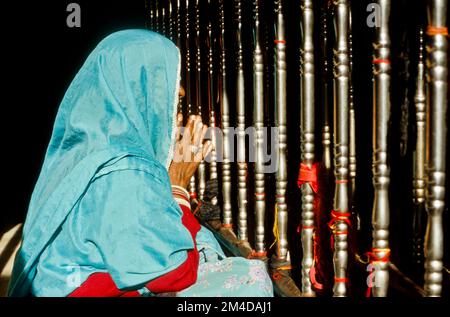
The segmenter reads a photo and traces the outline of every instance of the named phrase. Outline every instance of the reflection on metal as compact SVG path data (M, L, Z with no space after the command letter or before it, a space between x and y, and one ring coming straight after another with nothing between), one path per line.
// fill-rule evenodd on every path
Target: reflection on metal
M336 184L335 189L334 202L331 227L334 240L334 253L333 257L335 278L333 290L333 295L339 297L347 295L347 289L346 285L347 279L348 245L347 239L349 227L349 201L348 196L349 166L349 62L348 39L349 13L347 0L334 0L335 11L334 24L336 37L334 51L334 155L335 167L334 171Z
M373 278L375 282L372 288L373 297L385 297L387 293L389 281L389 272L388 272L390 249L389 248L389 220L390 215L388 197L388 190L390 179L390 172L387 160L388 128L388 124L390 113L390 42L388 25L390 13L390 0L378 0L381 11L380 16L381 18L380 27L376 29L376 37L374 45L373 69L374 77L374 83L373 92L374 100L373 105L374 109L373 138L373 182L375 193L372 217L373 236L371 258L371 265L373 268Z
M428 4L428 18L429 24L427 30L428 39L427 48L427 77L428 81L427 128L427 146L426 155L427 169L426 208L428 216L428 221L425 239L425 291L427 296L433 297L440 296L442 291L444 239L442 214L445 206L446 151L447 142L446 138L447 128L446 124L448 101L448 84L447 80L448 68L448 57L447 53L448 41L448 31L446 27L446 19L448 15L446 0L430 0Z
M256 160L254 168L255 178L255 187L254 191L255 195L255 250L257 256L265 256L266 252L265 243L265 212L266 208L265 195L265 183L263 149L264 136L263 135L265 102L264 93L264 72L265 68L262 48L261 44L262 40L262 32L260 18L260 4L261 0L254 0L254 38L253 69L253 124L256 131L255 146L256 156Z
M238 176L238 239L242 241L248 241L247 215L247 188L246 184L247 178L246 148L245 131L245 99L244 76L242 36L242 15L241 0L235 0L235 21L237 26L236 33L236 71L237 75L236 82L236 103L237 131L237 154Z
M313 31L314 23L313 0L303 0L300 7L301 13L301 28L302 40L300 52L300 77L301 105L300 112L301 160L302 168L308 168L312 170L315 159L314 154L314 143L315 139L314 130L314 124L315 118L314 114L315 102L314 96L315 92L314 86L315 82L314 69L314 48ZM301 291L306 296L311 296L315 295L310 278L310 271L313 265L314 257L313 243L314 225L314 202L315 194L312 187L309 183L304 183L301 187L302 204L301 219L301 237L303 253L302 264L302 276Z
M222 222L224 226L231 227L232 223L231 187L231 170L230 155L231 147L229 133L229 104L227 88L226 63L225 29L225 17L223 0L218 0L220 32L219 36L220 56L220 67L219 90L219 100L221 112L221 124L223 132L223 151L222 174L222 197L223 203L222 207L223 217Z
M287 260L288 256L287 222L288 218L286 199L287 175L286 148L287 148L286 139L287 138L286 131L286 45L284 23L282 0L276 0L275 3L275 57L275 124L278 129L278 168L276 174L276 211L278 231L276 255L279 259Z

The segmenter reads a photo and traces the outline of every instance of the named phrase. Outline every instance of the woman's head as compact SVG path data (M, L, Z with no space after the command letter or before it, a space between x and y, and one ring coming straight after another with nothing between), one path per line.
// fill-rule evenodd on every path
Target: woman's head
M145 30L127 30L114 33L102 40L89 56L67 91L59 110L47 156L57 160L68 153L77 154L69 156L79 158L96 151L108 148L135 149L142 150L167 167L171 159L171 147L174 137L176 104L178 103L179 85L179 52L175 45L169 40L155 33Z

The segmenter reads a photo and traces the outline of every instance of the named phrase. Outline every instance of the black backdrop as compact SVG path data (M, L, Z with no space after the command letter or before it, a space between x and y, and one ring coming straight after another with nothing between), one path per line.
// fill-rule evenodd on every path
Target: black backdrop
M3 66L4 89L3 110L8 110L2 116L4 169L2 175L4 185L0 225L3 230L24 219L29 199L40 169L58 106L67 87L88 54L102 38L113 31L128 28L143 28L148 18L144 0L114 1L99 0L93 1L77 0L81 7L81 28L67 28L66 23L66 6L73 1L49 1L9 4L3 9L3 13L13 18L3 30L3 41L2 50L6 55ZM391 184L390 188L392 260L408 273L411 259L412 188L412 153L414 146L414 108L413 99L417 44L417 24L425 19L425 11L421 1L417 0L392 1L391 27L392 49L392 111L390 133ZM371 137L372 129L371 46L374 30L366 25L368 0L352 2L353 22L354 96L357 120L357 179L356 208L362 216L362 233L358 247L360 251L366 251L370 248L371 235L370 226L373 195L371 175L372 154ZM289 178L288 193L289 216L291 220L291 249L300 249L300 238L294 233L300 216L299 192L296 186L296 177L299 161L298 51L299 39L298 0L286 0L286 13L288 76L288 144ZM251 72L252 14L250 2L244 0L243 17L244 62L247 76L246 89L246 101L251 114ZM233 31L235 26L232 19L232 1L225 0L226 14L229 82L231 106L233 107L234 83ZM409 90L409 139L405 156L400 156L400 119L405 90ZM444 215L447 268L449 263L449 242L450 226L448 210L448 180L447 176L447 206ZM409 50L409 80L405 80L404 59L401 55L406 46ZM267 175L268 193L273 193L274 175ZM266 21L272 21L271 6L266 4L264 14ZM268 59L270 65L268 74L273 74L272 57L273 47L269 46ZM273 28L270 22L265 27L271 43L273 39ZM273 91L268 91L269 109L273 109ZM268 125L273 122L273 110L269 110L267 120ZM321 157L320 140L317 145L317 159ZM316 27L316 47L319 47L319 31ZM321 129L319 109L318 113L317 132ZM273 216L268 212L268 224L270 228ZM269 86L273 87L272 78L268 76ZM317 9L316 24L321 14ZM320 89L315 100L320 100ZM316 78L320 79L320 66ZM252 124L250 115L247 124ZM274 203L269 198L269 206ZM321 60L318 54L317 63Z

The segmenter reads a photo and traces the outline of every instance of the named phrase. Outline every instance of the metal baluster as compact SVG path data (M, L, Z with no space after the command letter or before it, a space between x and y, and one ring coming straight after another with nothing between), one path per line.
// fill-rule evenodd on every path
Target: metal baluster
M241 0L235 0L235 21L237 26L236 33L236 71L237 75L236 82L236 96L237 118L237 155L238 177L238 239L241 241L248 241L247 215L247 192L246 183L247 169L246 156L245 127L245 99L244 76L243 60L242 31L242 13Z
M357 169L356 160L356 122L353 93L353 85L352 81L353 67L353 52L352 29L352 13L351 6L349 3L349 31L348 35L349 43L349 71L350 75L349 86L349 127L350 131L349 140L349 172L350 184L349 188L350 194L350 207L353 207L354 201L355 190L356 174L356 167ZM358 216L358 224L359 222L359 214Z
M155 0L155 5L154 10L155 8L155 13L154 17L155 17L154 31L158 33L160 32L160 23L159 6L159 0Z
M220 32L219 43L221 51L220 56L220 69L219 92L219 97L221 112L221 122L223 133L223 152L222 173L222 177L223 223L224 227L227 227L231 229L232 223L231 187L231 171L230 156L231 146L230 142L229 111L229 103L227 86L226 63L225 29L224 0L218 0Z
M208 59L208 79L207 83L208 89L208 99L209 121L209 126L212 132L211 135L211 140L213 147L211 151L210 157L209 171L210 175L209 176L210 179L217 179L217 163L216 142L215 127L216 129L215 112L214 77L214 61L213 57L214 51L214 46L212 30L212 22L211 17L208 21L207 30L208 35L207 39ZM211 0L208 0L208 11L213 13L212 7Z
M424 46L423 28L419 29L419 53L416 86L416 90L414 99L416 112L416 129L417 133L416 146L413 158L413 163L414 167L413 174L413 201L414 205L413 216L413 259L416 266L422 267L423 263L423 241L422 230L423 226L422 221L425 210L426 173L425 168L426 144L426 105L425 82Z
M374 44L374 58L373 62L374 80L374 87L373 94L374 98L373 149L373 181L375 192L372 220L373 234L371 265L373 269L373 295L377 297L383 297L387 295L389 280L389 274L388 270L390 249L389 251L389 220L390 214L388 196L388 190L390 179L390 174L388 162L387 163L388 124L390 113L390 42L388 26L390 11L390 0L379 0L378 3L381 9L380 19L381 17L380 27L376 28L376 40Z
M442 215L445 205L446 150L447 142L446 138L447 128L446 124L448 101L448 84L447 79L448 69L447 40L448 32L446 27L447 5L447 0L429 0L428 5L428 18L429 24L427 30L428 37L427 54L428 99L427 152L426 160L428 164L426 198L426 208L428 215L428 221L425 239L425 291L427 296L433 297L440 296L442 291L442 279L444 243Z
M196 35L195 39L196 51L196 71L195 75L196 95L196 110L198 115L202 115L202 96L201 59L201 51L200 12L200 5L199 0L195 0L195 29ZM202 200L206 184L206 174L205 163L206 162L202 161L199 166L197 171L198 177L198 189L199 199ZM203 151L203 145L200 145L200 151Z
M255 181L255 249L257 257L266 257L265 236L265 211L266 207L265 200L265 180L263 156L264 128L264 105L265 101L264 94L264 72L265 68L262 48L261 44L262 40L262 34L260 18L261 0L254 0L254 42L253 65L253 88L254 92L253 107L253 124L256 131L255 147L256 155L256 159L254 167Z
M349 167L349 67L348 44L348 24L349 26L348 4L348 0L334 0L335 12L334 24L336 36L334 52L334 151L335 168L334 171L336 184L335 188L334 203L332 214L332 227L334 242L334 253L333 257L335 281L334 280L333 295L339 297L346 296L347 292L346 284L347 280L348 245L347 238L349 212L348 189Z
M275 0L275 14L276 18L275 29L275 105L275 123L278 130L278 167L276 175L276 199L277 217L278 231L276 255L278 259L288 260L288 255L287 224L288 218L286 199L287 175L286 148L287 148L286 139L287 138L286 131L286 45L284 23L282 0Z
M321 35L322 42L321 42L323 58L322 88L323 89L322 98L323 105L324 111L324 123L322 131L322 141L323 151L322 162L327 171L331 170L332 166L331 139L331 130L329 117L330 113L329 104L329 78L328 45L328 10L329 4L327 1L322 8L322 14L321 29L322 37Z
M186 0L185 5L185 47L186 51L185 52L185 58L186 72L185 76L186 92L186 96L185 96L187 108L188 116L193 114L192 100L191 89L192 88L191 81L191 68L190 39L190 11L189 0ZM196 200L197 196L196 187L196 178L194 174L189 181L188 189L191 200Z
M301 3L301 16L302 42L300 52L301 61L300 62L301 107L300 111L301 125L300 124L301 163L309 169L313 169L314 159L314 109L315 105L314 92L314 50L313 31L314 23L313 0L303 0ZM304 296L313 296L315 293L312 288L310 277L310 272L314 259L313 241L314 227L314 200L315 196L314 191L310 184L304 183L301 187L302 202L301 221L302 226L301 237L303 253L302 264L302 278L301 289Z

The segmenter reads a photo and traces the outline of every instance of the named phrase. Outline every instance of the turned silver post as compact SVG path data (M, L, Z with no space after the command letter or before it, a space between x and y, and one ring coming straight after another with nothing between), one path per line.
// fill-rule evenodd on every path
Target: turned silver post
M175 23L176 39L176 43L179 49L180 48L181 48L181 7L180 0L176 0L175 17Z
M185 51L185 64L186 68L185 81L186 87L185 91L186 95L185 97L187 108L186 106L188 115L192 115L193 113L192 101L191 88L192 87L191 82L191 65L190 42L190 21L189 0L186 0L185 5ZM188 191L191 199L194 200L197 198L196 185L196 180L195 175L191 177L188 187Z
M348 223L349 215L348 185L349 175L349 66L348 43L348 27L349 23L348 4L348 0L334 0L335 12L334 23L336 36L334 52L334 158L335 164L334 171L336 183L331 227L334 240L334 252L333 256L334 270L334 278L333 295L339 297L346 296L347 292L346 282L348 255L348 243L347 239L349 227Z
M442 215L445 205L446 150L447 142L446 137L447 129L446 124L448 101L448 84L447 79L448 69L447 40L448 32L446 27L447 5L447 0L429 0L427 9L429 24L427 30L428 39L427 46L427 74L428 88L427 148L426 152L427 172L426 199L426 209L428 216L428 220L425 238L425 283L424 287L426 296L433 297L440 296L442 291L442 279L444 243Z
M352 12L350 4L349 7L349 31L348 35L349 45L349 74L350 72L349 81L349 127L350 131L349 140L349 172L350 184L349 188L350 194L350 207L353 207L354 201L356 178L356 167L357 169L356 160L356 121L354 105L353 90L353 82L352 78L353 70L353 53L352 30ZM358 217L358 223L359 221L359 215Z
M160 32L160 22L159 5L159 0L155 0L155 8L154 6L155 12L155 18L154 31L158 33Z
M212 24L211 17L208 21L207 30L208 35L207 38L208 60L208 78L207 82L208 90L208 99L209 121L209 125L211 133L211 140L213 147L211 151L210 157L209 170L209 179L217 179L217 163L216 140L215 129L216 125L215 116L215 107L214 84L214 61L213 56L214 50L212 30ZM208 0L208 11L212 13L211 1L212 0Z
M201 52L200 13L200 5L199 0L196 0L195 5L195 30L196 38L195 36L196 55L196 74L195 78L196 92L196 110L198 115L202 115L202 96L201 61ZM204 159L199 165L197 173L198 177L198 191L199 199L202 200L206 184L206 171ZM203 149L202 145L200 145L200 151L204 150Z
M322 85L323 92L322 94L322 98L324 113L324 122L322 130L322 145L323 149L322 160L323 165L327 171L330 171L332 167L331 138L331 130L329 117L330 113L329 88L329 81L328 48L328 3L325 3L322 8L321 25L321 42L323 58Z
M149 0L147 1L149 13L150 14L150 18L149 29L153 31L155 27L155 23L154 8L154 1Z
M161 5L161 16L160 27L160 31L162 35L166 36L166 10L165 1L163 1Z
M314 160L314 109L315 105L314 92L314 52L313 31L314 23L313 0L303 0L301 3L301 18L302 42L300 52L300 89L301 93L300 114L300 127L301 163L311 169L313 168ZM311 184L305 183L301 185L302 204L301 219L302 228L301 233L301 239L303 252L302 265L302 276L301 291L306 296L311 296L315 295L310 278L310 271L314 261L313 237L314 231L314 202L315 194Z
M261 0L254 0L254 43L253 66L253 88L254 92L253 107L253 124L256 131L255 146L256 158L254 167L255 181L255 247L256 255L262 257L266 255L265 238L265 211L266 207L265 200L265 180L263 154L264 130L264 110L265 106L264 91L264 61L262 48L261 44L262 34L260 18L260 4Z
M219 100L221 112L221 124L223 132L223 143L222 182L222 199L223 203L222 208L223 216L222 222L225 227L231 227L232 225L231 185L231 171L230 154L231 148L230 139L229 110L229 103L227 89L226 66L225 26L224 7L223 0L218 0L219 19L220 31L219 37L220 55L220 66L219 89Z
M236 89L237 138L237 156L238 178L238 239L241 241L248 241L247 215L247 198L246 177L247 173L245 131L245 97L244 78L243 59L242 30L242 13L241 0L235 0L235 10L237 30L236 31L236 64L237 68Z
M414 99L416 114L416 129L417 133L416 146L413 158L413 201L414 205L413 216L413 259L416 264L422 264L423 250L422 224L423 214L425 210L426 171L425 170L426 146L426 104L425 81L424 46L424 37L422 26L419 31L419 53L417 70L416 89Z
M173 9L172 0L168 0L168 31L167 35L169 39L174 40L173 22Z
M378 3L381 9L380 20L380 27L376 28L376 37L374 45L373 68L374 76L373 97L374 95L373 106L374 119L373 126L373 169L374 201L372 217L373 234L371 264L373 272L373 279L372 292L374 297L386 297L389 283L389 274L388 270L389 262L389 222L390 214L388 196L388 191L390 179L390 172L387 160L388 126L390 111L390 42L388 25L390 12L390 0L379 0Z
M278 130L278 168L276 174L276 197L277 219L278 231L276 257L285 261L289 258L288 254L287 225L288 217L286 199L287 175L286 148L287 148L286 139L287 138L286 131L286 47L284 23L283 9L281 0L275 0L275 14L276 18L275 29L275 117L275 123Z

